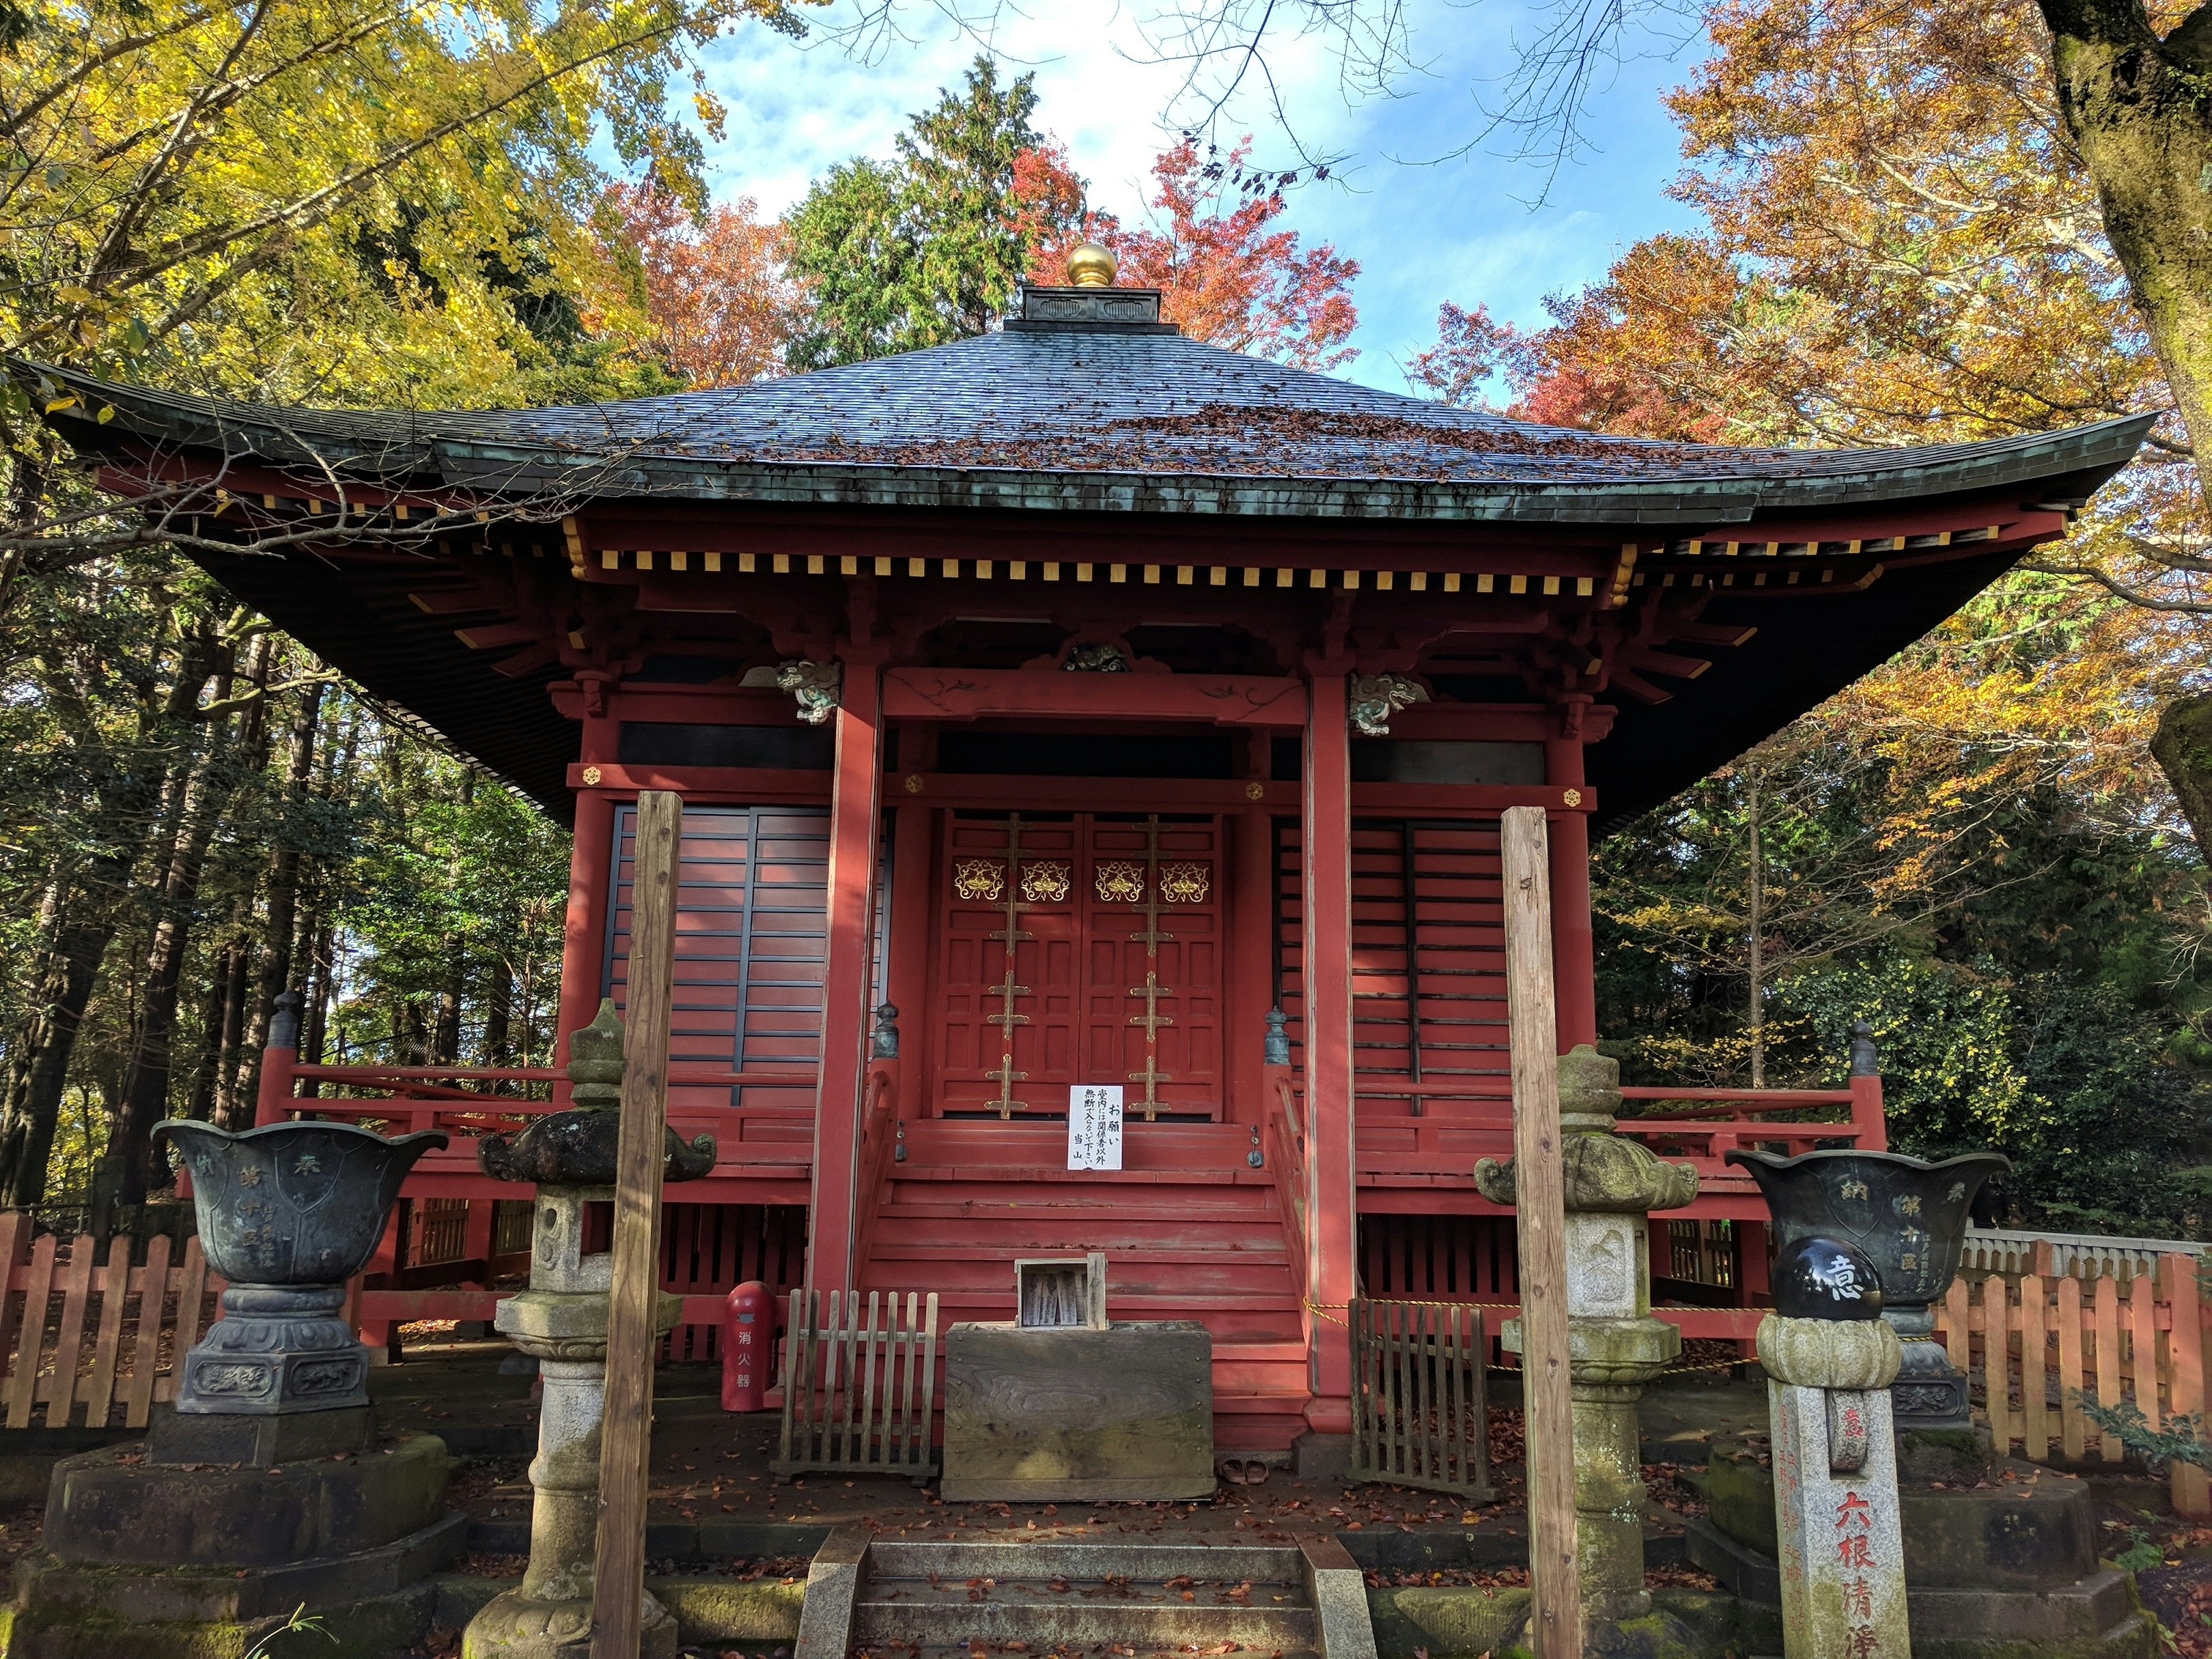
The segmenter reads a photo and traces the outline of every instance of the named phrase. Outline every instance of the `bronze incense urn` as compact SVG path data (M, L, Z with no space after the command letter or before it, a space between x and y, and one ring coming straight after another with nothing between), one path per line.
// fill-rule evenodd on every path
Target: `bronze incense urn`
M1957 1273L1972 1200L1989 1176L2013 1167L2003 1155L1979 1152L1932 1163L1904 1154L1839 1149L1809 1152L1790 1158L1755 1150L1730 1150L1724 1159L1746 1168L1758 1182L1772 1214L1771 1245L1778 1256L1799 1240L1815 1237L1844 1241L1866 1255L1880 1277L1883 1317L1897 1330L1905 1357L1891 1389L1895 1425L1899 1431L1966 1431L1971 1425L1966 1379L1933 1335L1932 1304L1944 1296Z
M210 1265L230 1282L222 1296L225 1313L185 1358L174 1408L185 1414L271 1416L367 1406L368 1353L342 1316L346 1281L362 1270L377 1247L402 1182L421 1154L448 1144L445 1131L427 1130L389 1139L353 1124L290 1121L233 1133L194 1120L169 1120L153 1131L172 1140L191 1175L199 1234Z

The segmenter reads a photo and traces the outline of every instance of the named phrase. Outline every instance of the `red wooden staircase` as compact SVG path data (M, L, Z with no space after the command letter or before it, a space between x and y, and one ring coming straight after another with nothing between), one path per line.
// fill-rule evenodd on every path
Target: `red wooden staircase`
M1282 1449L1303 1430L1308 1375L1297 1284L1273 1175L1249 1168L1249 1131L1219 1124L1130 1124L1122 1172L1067 1172L1060 1124L940 1120L908 1127L906 1161L896 1164L876 1201L862 1288L939 1292L940 1327L959 1320L1006 1321L1014 1317L1012 1262L1018 1257L1107 1254L1109 1316L1116 1320L1192 1319L1212 1334L1217 1445L1224 1449Z

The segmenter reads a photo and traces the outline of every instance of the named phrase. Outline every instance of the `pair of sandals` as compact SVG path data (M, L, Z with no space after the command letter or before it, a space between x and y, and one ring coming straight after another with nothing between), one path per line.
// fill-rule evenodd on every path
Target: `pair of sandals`
M1271 1473L1271 1466L1263 1459L1229 1457L1217 1460L1217 1474L1227 1484L1255 1486L1266 1484Z

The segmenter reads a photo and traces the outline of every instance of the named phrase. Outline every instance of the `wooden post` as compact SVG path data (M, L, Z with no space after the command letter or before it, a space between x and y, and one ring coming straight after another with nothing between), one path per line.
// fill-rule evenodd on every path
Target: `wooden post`
M1318 1433L1351 1432L1351 1360L1348 1306L1352 1296L1357 1240L1351 914L1350 749L1346 678L1317 672L1312 678L1305 750L1304 801L1304 1023L1309 1174L1308 1286L1311 1401L1307 1409L1308 1424Z
M657 1261L674 957L674 929L682 801L674 793L645 792L638 802L631 945L613 1228L611 1278L591 1650L592 1659L635 1659L639 1650L659 1273Z
M1582 1635L1574 1479L1565 1231L1563 1153L1559 1121L1547 830L1542 808L1515 807L1503 813L1501 842L1515 1136L1514 1173L1522 1306L1520 1310L1534 1644L1538 1659L1581 1659Z

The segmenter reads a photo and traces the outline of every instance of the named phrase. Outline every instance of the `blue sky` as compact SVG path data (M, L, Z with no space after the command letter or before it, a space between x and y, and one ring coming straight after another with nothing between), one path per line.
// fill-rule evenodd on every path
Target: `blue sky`
M1589 125L1598 148L1559 172L1544 206L1530 210L1544 178L1534 167L1483 152L1436 165L1407 165L1463 147L1480 123L1474 93L1480 78L1497 74L1529 19L1511 0L1410 0L1413 55L1421 67L1389 98L1347 99L1332 55L1322 43L1287 43L1273 61L1310 144L1346 159L1337 179L1296 190L1287 220L1310 241L1328 240L1364 267L1355 288L1361 356L1344 373L1381 387L1403 390L1400 364L1431 339L1438 302L1486 303L1494 315L1527 323L1540 319L1543 295L1598 278L1621 248L1657 229L1692 226L1694 216L1663 194L1679 164L1677 138L1659 98L1692 66L1691 54L1627 63L1595 100ZM909 0L895 15L903 39L880 38L860 56L826 40L797 44L757 27L741 28L703 54L708 83L731 111L725 140L708 143L708 179L718 198L750 195L771 215L787 209L829 165L854 154L888 155L895 132L958 78L979 46L930 0ZM1167 0L1077 6L1033 0L1025 12L1000 5L987 38L1011 71L1036 73L1041 125L1066 143L1096 202L1130 220L1141 219L1148 165L1176 131L1181 70L1146 61L1145 28ZM1249 95L1231 108L1224 132L1254 131L1261 156L1285 159L1287 151L1266 102Z

